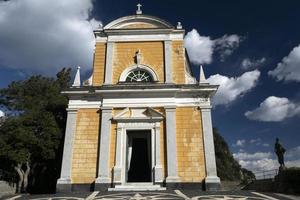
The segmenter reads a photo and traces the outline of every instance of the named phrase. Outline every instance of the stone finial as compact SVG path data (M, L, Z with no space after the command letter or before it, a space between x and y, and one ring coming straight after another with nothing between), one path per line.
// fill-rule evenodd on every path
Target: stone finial
M79 67L78 65L77 70L74 81L72 85L72 87L80 87L81 86L80 73L80 65Z
M141 62L141 58L142 56L140 50L140 48L136 53L135 58L137 66L139 66Z
M138 15L142 14L142 10L141 9L142 5L139 3L138 2L137 7L136 14Z
M177 27L175 28L179 29L182 29L182 25L181 22L177 22Z
M98 25L98 29L101 30L103 30L103 25L101 21Z
M199 76L199 84L209 84L205 77L204 71L202 65L200 65Z

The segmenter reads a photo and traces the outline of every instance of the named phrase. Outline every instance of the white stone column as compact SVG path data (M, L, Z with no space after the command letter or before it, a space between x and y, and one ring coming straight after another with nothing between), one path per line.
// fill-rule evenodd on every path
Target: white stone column
M162 167L160 157L160 136L160 122L157 122L156 121L154 130L155 134L155 169L154 173L155 183L161 183L163 182L162 175Z
M167 149L167 175L166 182L169 183L174 183L179 182L179 178L177 172L177 155L176 136L176 107L165 107L166 115L166 135L167 143L166 141Z
M211 113L211 109L210 107L208 108L201 108L202 124L203 133L204 145L205 160L206 166L206 176L205 180L206 190L210 190L211 191L220 189L220 180L217 174L216 164L215 155L214 141L213 134L212 126Z
M73 146L76 129L77 113L77 109L73 109L67 108L67 119L65 135L64 146L62 163L61 172L60 178L57 181L57 188L58 192L61 191L71 191L71 176L72 162L72 158ZM65 186L60 186L60 185L64 185Z
M121 127L117 127L116 144L116 163L113 169L114 180L113 180L115 184L121 184L121 180L122 166L122 129Z
M110 183L111 181L109 174L109 164L110 138L111 126L112 112L112 108L108 108L102 107L101 110L101 120L100 141L100 146L98 164L98 176L95 182L96 183Z
M113 54L113 42L107 42L106 51L105 73L105 79L104 84L112 84L112 76Z
M173 83L172 70L172 41L170 40L165 40L164 43L164 55L165 71L165 83Z

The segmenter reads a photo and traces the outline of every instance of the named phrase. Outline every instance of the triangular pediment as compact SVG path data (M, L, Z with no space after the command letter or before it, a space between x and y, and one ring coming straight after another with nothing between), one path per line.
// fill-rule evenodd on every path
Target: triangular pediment
M129 121L138 120L162 120L164 117L165 116L161 113L152 108L148 107L146 108L126 108L116 114L113 118L115 120L131 120Z

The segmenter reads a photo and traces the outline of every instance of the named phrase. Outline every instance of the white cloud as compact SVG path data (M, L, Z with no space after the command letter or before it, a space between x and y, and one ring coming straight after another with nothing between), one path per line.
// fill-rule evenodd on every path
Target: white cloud
M279 168L279 166L275 153L271 152L256 152L252 153L244 152L233 153L234 158L239 162L239 163L242 167L252 171L253 172L260 172ZM300 154L296 154L291 157L288 155L294 154L291 152L296 152L300 151L300 146L299 146L295 148L294 148L286 153L286 159L285 164L287 167L291 167L300 166ZM263 175L261 174L256 174L259 175Z
M218 52L220 54L221 60L224 60L227 56L231 55L234 50L238 47L241 40L241 39L238 35L232 34L234 35L224 35L223 37L213 40L209 37L205 36L201 36L196 29L194 29L186 34L184 41L185 49L186 47L191 62L198 65L201 64L208 64L212 62L212 58L214 51Z
M214 42L209 38L211 37L202 36L198 33L196 29L194 29L186 34L184 41L185 49L186 47L191 62L195 63L196 64L205 64L211 63L212 59L213 49Z
M252 172L270 170L279 168L278 167L277 161L273 158L273 156L271 152L260 152L250 153L244 152L240 152L238 153L234 153L233 155L234 157L239 163L242 167L252 171Z
M9 1L0 1L0 39L1 43L0 48L0 56L1 66L27 70L37 72L50 73L54 73L62 67L67 67L81 65L83 69L90 68L92 64L93 51L94 45L93 27L98 23L95 19L90 19L90 14L93 8L92 0L54 0L50 1L32 0L13 0Z
M247 140L242 139L241 140L237 140L236 143L233 144L234 147L243 147L245 145L246 141Z
M4 117L5 115L5 114L1 109L0 111L0 117Z
M251 154L244 152L240 153L234 153L233 155L235 159L240 160L256 160L266 158L270 158L272 157L272 153L268 152L258 152Z
M246 58L242 61L241 66L242 69L247 70L259 67L266 61L266 59L264 56L263 58L255 60L251 60L250 58Z
M291 159L295 159L299 158L300 160L300 146L296 146L298 147L295 147L286 151L286 158Z
M300 167L300 159L296 159L298 160L294 160L286 161L285 163L286 167Z
M278 80L277 81L285 80L283 81L293 81L300 82L300 45L299 45L293 49L289 54L289 55L283 58L281 62L277 64L277 67L273 70L268 72L269 75L274 77Z
M213 104L214 106L221 105L225 105L229 104L238 98L242 96L256 86L258 80L260 76L260 72L257 70L253 70L255 71L246 72L239 77L228 77L221 75L217 74L211 76L207 79L210 84L216 85L220 85L218 90L216 94L214 95L213 100Z
M263 143L262 146L266 147L270 147L270 144L266 143Z
M286 98L282 97L269 96L271 97L266 98L260 105L259 107L251 111L246 111L245 115L248 119L260 121L273 122L271 121L276 122L281 121L287 118L300 114L300 106L290 101Z
M242 38L236 34L230 35L225 34L224 36L215 40L214 39L215 45L215 50L219 52L220 54L221 61L224 61L226 57L230 56L233 52L235 49L239 47L239 44L242 40Z
M256 139L251 139L250 142L252 144L260 144L261 140L262 139L258 138Z

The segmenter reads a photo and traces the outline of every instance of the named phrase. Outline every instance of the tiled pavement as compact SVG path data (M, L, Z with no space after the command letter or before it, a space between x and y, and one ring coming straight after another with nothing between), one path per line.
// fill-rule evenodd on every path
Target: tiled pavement
M210 192L206 192L194 190L173 190L175 191L151 192L110 192L102 193L98 192L80 193L57 194L41 195L14 195L3 199L12 200L23 200L27 199L34 200L110 200L155 200L173 200L187 199L194 200L291 200L300 199L300 197L284 196L276 194L268 193L262 193L246 191L238 191Z

